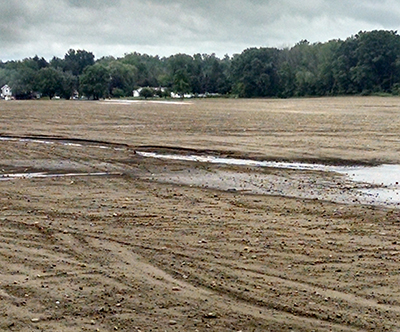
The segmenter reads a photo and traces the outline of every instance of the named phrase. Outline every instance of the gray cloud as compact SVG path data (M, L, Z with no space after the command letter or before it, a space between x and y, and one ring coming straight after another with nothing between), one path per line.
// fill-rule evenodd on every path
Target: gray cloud
M187 53L216 53L221 56L241 52L244 48L265 46L278 47L291 46L303 39L315 42L338 38L343 39L361 30L384 29L397 29L399 25L400 3L396 0L385 0L378 2L374 0L310 0L306 1L290 0L222 0L218 1L206 0L191 1L187 0L84 0L0 0L2 11L0 18L0 59L5 60L22 58L37 55L50 58L54 55L62 57L69 48L88 50L94 52L98 58L104 55L123 56L123 54L135 51L148 54L168 55L180 52Z

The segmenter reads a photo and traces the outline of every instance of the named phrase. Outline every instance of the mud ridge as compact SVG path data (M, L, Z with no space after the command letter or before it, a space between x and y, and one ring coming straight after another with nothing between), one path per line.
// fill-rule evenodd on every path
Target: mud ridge
M22 136L16 135L10 135L0 134L0 138L10 139L23 140L36 140L54 142L71 143L90 144L103 145L107 145L113 147L117 147L132 148L130 145L122 143L118 143L100 140L95 140L80 138L73 138L61 136L45 135L26 135Z
M204 149L190 148L178 146L146 145L135 146L124 143L120 143L100 140L96 140L52 135L37 135L33 134L29 135L16 135L0 134L0 138L8 139L33 140L67 143L78 143L83 145L92 144L109 146L115 148L125 148L134 151L152 152L162 154L172 153L178 155L182 155L193 154L201 156L208 156L228 158L234 158L247 159L257 161L271 161L278 162L299 163L322 164L329 166L377 166L381 164L378 160L370 160L366 161L336 158L294 158L296 159L279 158L256 154L250 153L252 154L235 151L223 150Z

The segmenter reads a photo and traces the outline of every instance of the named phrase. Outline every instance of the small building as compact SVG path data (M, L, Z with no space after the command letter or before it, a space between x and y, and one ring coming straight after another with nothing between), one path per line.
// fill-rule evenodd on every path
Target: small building
M140 97L140 92L142 89L143 88L139 88L135 90L133 90L133 97Z
M181 99L185 98L187 99L194 98L195 96L194 94L188 93L182 94L171 92L171 98L177 99Z
M163 87L146 87L153 91L155 96L160 96L164 94L167 90L167 88ZM141 87L133 91L133 97L140 97L140 93L143 88L144 87Z
M6 99L7 100L12 98L12 91L10 87L7 84L5 85L1 88L1 97L2 99Z

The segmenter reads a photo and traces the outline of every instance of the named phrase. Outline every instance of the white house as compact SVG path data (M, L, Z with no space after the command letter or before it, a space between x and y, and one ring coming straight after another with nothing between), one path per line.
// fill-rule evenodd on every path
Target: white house
M12 95L12 91L10 87L7 84L5 85L1 88L1 98L4 99L11 99Z
M141 88L136 89L138 90L133 90L133 97L139 97L140 95L140 91L143 89Z
M166 90L166 88L162 87L146 87L149 88L155 92L156 95L157 93L158 92L164 93ZM143 88L144 87L141 87L136 90L133 90L133 97L140 97L140 93Z
M182 94L171 92L171 98L177 99L184 98L188 98L186 99L193 98L194 98L194 95L190 93L186 93L182 95Z

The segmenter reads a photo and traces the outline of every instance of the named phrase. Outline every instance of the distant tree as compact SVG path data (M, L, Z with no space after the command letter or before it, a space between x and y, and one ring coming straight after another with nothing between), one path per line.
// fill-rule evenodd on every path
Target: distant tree
M135 87L135 76L137 72L137 68L132 65L123 63L119 61L111 61L107 67L109 71L110 75L110 83L109 90L111 94L115 96L114 92L118 91L119 95L122 91L123 96L131 96L132 92Z
M109 86L110 78L109 70L104 66L99 64L94 64L96 65L86 67L83 73L80 77L80 88L82 93L89 98L97 99L104 98L108 96L108 90Z
M276 96L279 90L279 75L278 77L279 59L280 51L275 48L251 48L244 51L239 55L233 56L231 67L231 75L234 82L233 91L242 97L259 97Z
M64 60L54 56L50 61L49 65L51 68L64 70L65 69Z
M335 90L336 94L353 94L361 92L356 84L353 79L352 74L353 69L357 64L358 61L356 52L357 46L357 40L353 37L349 37L343 42L339 46L334 55L333 66L333 76L336 83Z
M191 90L191 86L190 88L188 73L183 69L176 71L173 78L173 88L172 86L173 91L183 97L183 95L190 92Z
M2 87L4 85L9 83L10 77L10 70L5 69L0 67L0 87Z
M202 72L201 93L209 92L210 93L219 93L223 94L227 93L230 89L229 83L227 75L228 73L228 67L225 65L230 62L230 58L221 60L215 56L215 54L208 55L204 54L201 61L202 63Z
M106 66L108 66L113 63L117 61L117 59L115 57L111 56L104 56L102 57L96 61L96 63Z
M122 63L131 65L135 67L136 71L133 79L136 86L159 86L158 78L163 75L163 64L158 56L150 56L146 54L135 53L126 54L122 60L121 58Z
M56 95L61 95L63 88L63 72L50 67L51 68L43 68L37 73L36 80L36 89L41 92L43 96L47 96L51 99Z
M294 95L299 96L314 95L316 91L317 80L318 76L318 60L316 48L316 44L311 44L306 40L302 40L289 50L288 59L291 69L293 69L292 74L294 73L294 84L295 86Z
M125 93L122 89L118 88L113 88L111 91L111 95L114 97L118 98L125 97Z
M332 40L325 43L319 43L314 45L315 50L317 59L316 84L315 89L315 93L320 96L325 95L332 95L336 93L337 86L337 82L334 75L334 65L336 58L336 53L340 46L343 41L337 40Z
M198 74L198 70L196 70L193 57L185 54L177 54L170 57L165 60L169 76L169 84L172 90L178 94L182 95L189 92L193 92L193 87L191 83L195 80L191 79Z
M12 88L13 94L17 99L27 99L31 98L34 91L37 90L36 85L36 77L37 71L31 67L32 63L30 59L25 59L25 60L12 63L10 67L13 69L8 69L8 78L9 80L7 84Z
M73 95L76 90L77 92L78 84L78 78L71 73L69 72L63 72L62 81L62 89L60 93L60 96L66 99L70 99Z
M69 71L76 76L81 75L86 67L94 65L94 57L93 53L83 50L75 50L71 49L64 55L64 71Z
M143 87L139 93L140 96L146 98L144 99L150 98L154 96L154 90L150 88L146 87L144 87L144 89Z
M288 98L292 97L295 95L296 91L296 74L295 69L288 61L284 61L279 68L278 72L280 84L280 86L278 94L279 97Z
M335 53L332 70L336 88L339 93L343 93L352 94L356 93L369 94L375 92L391 92L394 85L400 81L400 64L399 60L400 50L400 36L395 31L373 30L375 31L365 32L360 31L357 35L348 38L343 42L341 42Z
M218 76L217 83L217 92L221 94L226 94L230 92L232 87L232 83L231 79L230 74L232 59L227 55L226 54L222 60L221 58L220 65L220 70L222 70L221 74L222 75Z
M390 92L392 85L400 79L400 65L398 60L400 52L400 36L394 31L381 31L361 32L356 35L357 47L355 53L358 61L352 72L352 77L359 87L360 91L379 91Z
M186 93L230 93L242 97L281 97L347 94L366 94L378 92L400 93L400 37L396 31L375 30L368 32L361 32L344 40L332 40L328 42L312 44L306 40L302 40L291 48L280 49L272 48L249 48L231 58L227 56L221 59L212 54L177 54L166 57L151 56L146 54L130 53L121 58L104 57L95 62L93 53L83 50L69 50L63 58L53 57L49 64L44 58L37 56L19 61L0 62L0 84L9 84L17 98L28 98L38 91L50 96L56 93L68 99L76 89L94 99L110 96L120 97L130 95L135 87L159 86L182 95ZM163 96L161 90L153 92Z
M43 68L45 68L49 66L49 64L43 57L39 58L37 55L33 58L32 59L35 63L36 61L37 67L38 71L39 70Z

